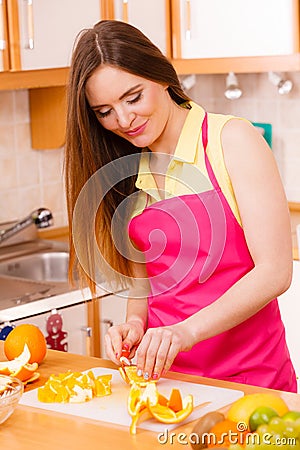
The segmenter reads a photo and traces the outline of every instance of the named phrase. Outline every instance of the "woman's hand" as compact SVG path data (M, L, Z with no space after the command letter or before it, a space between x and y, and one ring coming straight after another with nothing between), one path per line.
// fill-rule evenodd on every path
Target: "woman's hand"
M144 335L144 329L140 321L136 320L131 320L127 322L119 325L110 327L105 337L105 347L107 355L115 364L120 364L119 360L122 355L122 348L128 349L129 353L128 359L132 359L135 355L136 349L138 345L141 341Z
M143 338L138 348L137 355L137 369L139 375L143 375L145 379L157 379L169 370L177 354L182 351L187 351L191 349L195 343L195 340L193 335L185 323L182 322L175 325L148 329Z

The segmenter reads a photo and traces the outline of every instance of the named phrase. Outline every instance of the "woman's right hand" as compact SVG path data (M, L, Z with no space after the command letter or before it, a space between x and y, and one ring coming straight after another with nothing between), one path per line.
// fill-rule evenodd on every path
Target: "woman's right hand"
M125 323L118 325L110 327L105 337L105 348L107 356L112 360L115 364L120 365L120 358L122 355L122 349L126 348L129 352L128 359L132 359L135 355L136 350L144 335L144 328L139 320L132 320Z

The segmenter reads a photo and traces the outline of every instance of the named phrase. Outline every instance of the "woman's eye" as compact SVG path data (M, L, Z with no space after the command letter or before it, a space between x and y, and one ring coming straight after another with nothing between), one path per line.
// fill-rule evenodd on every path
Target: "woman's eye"
M99 111L95 111L95 112L97 116L97 117L102 118L104 118L108 116L111 112L111 110L108 110L103 112Z
M128 100L129 105L130 104L133 104L137 102L141 99L142 95L141 91L140 93L138 93L135 97L130 100Z

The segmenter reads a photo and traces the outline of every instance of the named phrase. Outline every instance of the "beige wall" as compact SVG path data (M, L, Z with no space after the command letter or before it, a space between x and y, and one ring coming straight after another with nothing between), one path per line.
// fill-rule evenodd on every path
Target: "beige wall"
M28 92L24 91L0 91L0 222L22 217L37 207L46 206L53 211L56 226L61 226L67 224L63 179L63 149L36 151L31 148L30 137L28 103ZM205 75L197 76L197 84L188 94L209 111L214 112L227 113L245 117L251 121L272 123L273 127L273 150L281 173L287 196L290 201L300 202L300 73L293 73L288 75L294 83L294 90L288 96L280 96L269 82L266 74L245 74L238 77L244 95L239 100L229 101L224 97L225 75Z

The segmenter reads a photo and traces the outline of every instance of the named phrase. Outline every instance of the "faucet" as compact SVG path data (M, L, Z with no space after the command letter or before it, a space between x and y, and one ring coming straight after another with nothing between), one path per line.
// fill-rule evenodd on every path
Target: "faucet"
M4 230L0 230L0 243L21 231L33 223L35 224L37 228L45 228L52 225L52 221L53 217L51 211L45 208L40 208L35 210L27 216L9 228Z

